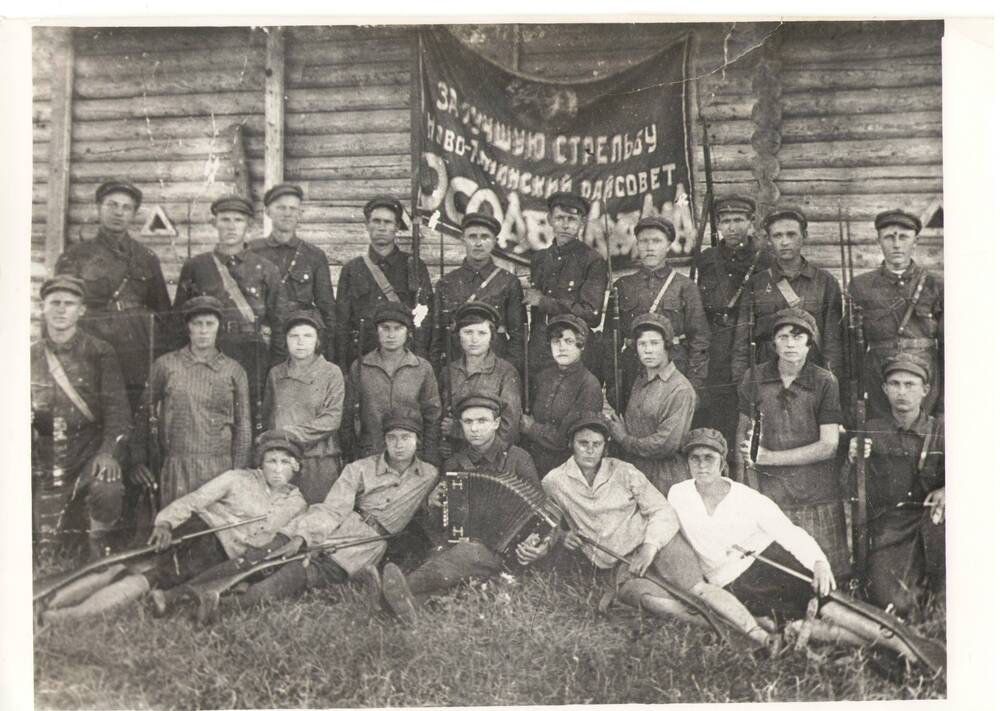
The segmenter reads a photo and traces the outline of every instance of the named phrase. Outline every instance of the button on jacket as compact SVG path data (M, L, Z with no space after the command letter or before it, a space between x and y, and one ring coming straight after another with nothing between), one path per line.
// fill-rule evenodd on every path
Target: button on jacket
M516 446L507 444L495 437L493 442L482 452L469 445L448 459L443 466L442 471L482 471L500 474L512 474L538 485L539 480L534 463L526 451Z
M446 408L452 403L458 403L469 394L476 393L488 394L497 397L501 402L499 438L510 445L518 439L522 411L521 384L517 372L509 362L489 352L486 359L483 370L468 372L464 357L456 359L441 376L441 392L446 393L450 384L451 403L443 403ZM456 440L463 440L463 435L460 421L460 412L452 414L456 421L455 426L449 436Z
M174 311L182 315L184 304L191 298L198 296L213 296L223 303L224 321L240 323L246 321L225 289L213 256L219 260L236 282L255 315L262 325L270 326L275 337L279 337L280 328L277 317L277 310L280 276L275 265L257 253L247 250L231 255L224 255L216 249L212 252L200 254L186 261L182 268L174 304Z
M910 427L903 428L892 418L878 418L867 421L865 436L872 440L871 456L868 461L867 478L869 506L876 513L896 509L899 502L922 503L928 494L945 485L943 420L938 420L930 439L922 471L918 470L926 436L931 426L927 415L923 411Z
M578 361L565 369L553 366L542 372L538 379L539 386L534 398L531 412L535 421L530 428L522 432L522 436L527 439L527 449L543 476L571 456L571 450L567 441L567 428L571 418L584 411L601 411L603 404L603 395L597 378Z

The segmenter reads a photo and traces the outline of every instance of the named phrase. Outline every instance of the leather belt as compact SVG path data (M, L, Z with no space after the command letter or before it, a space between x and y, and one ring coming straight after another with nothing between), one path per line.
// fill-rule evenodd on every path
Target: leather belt
M358 513L364 523L375 531L378 535L387 536L393 535L384 527L372 513L359 511Z

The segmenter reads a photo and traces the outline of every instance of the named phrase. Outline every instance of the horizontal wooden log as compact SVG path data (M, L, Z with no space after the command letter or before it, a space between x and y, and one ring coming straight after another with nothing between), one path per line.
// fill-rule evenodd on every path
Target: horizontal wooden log
M247 69L238 65L215 69L191 69L181 72L159 72L139 75L77 76L74 82L74 96L80 99L98 99L134 97L137 101L146 96L184 95L210 92L253 91L262 91L264 83L263 65Z
M204 138L223 137L232 123L240 123L248 134L263 134L263 114L229 114L224 117L213 120L212 115L169 118L156 117L147 119L143 117L113 119L94 121L76 121L73 125L73 141L95 141L141 139L148 141L151 137L156 140L178 139L200 137ZM35 140L48 140L48 124L35 126L34 133Z
M860 89L926 86L940 86L942 80L940 60L937 64L912 64L888 62L863 69L845 68L837 66L822 70L815 69L801 70L793 66L782 66L780 73L781 84L784 91L797 91L817 89Z
M51 84L47 76L33 76L32 81L32 97L33 101L49 101L51 98Z
M808 228L808 235L807 244L814 246L839 246L839 227L835 217L833 220L810 220ZM873 218L863 220L855 219L849 219L845 221L845 225L849 223L852 242L861 245L877 249L877 236ZM926 234L921 234L918 244L930 250L940 249L943 245L943 238Z
M306 43L311 42L335 42L344 43L361 40L367 41L390 40L406 40L415 29L405 25L379 24L365 24L361 25L353 24L326 24L324 25L288 25L284 27L290 44L298 42Z
M80 99L73 102L73 120L85 121L108 119L119 119L125 117L174 117L215 115L217 121L226 121L224 115L235 114L258 113L263 111L263 91L233 91L221 94L210 93L186 94L182 96L146 96L139 100L132 98L100 99Z
M153 205L160 206L176 228L180 229L187 225L209 225L212 221L209 199L193 199L188 201L158 200L154 202L147 201L139 210L134 221L134 229L139 231L148 217ZM364 222L363 207L369 196L352 200L314 200L308 199L303 203L300 223L304 225L308 223L360 223ZM69 205L69 218L71 222L82 224L96 224L97 210L92 200L74 202ZM32 203L32 223L44 223L46 214L44 203ZM263 208L261 195L251 192L258 212L254 219L260 220Z
M328 88L288 89L286 94L287 108L288 112L323 112L353 110L402 108L409 106L409 86L373 86L348 88L340 87Z
M224 138L183 138L179 139L106 141L73 141L72 150L73 160L124 162L151 161L192 160L199 158L207 158L211 155L227 155L230 147ZM45 144L33 144L33 155L36 160L46 160L43 149ZM253 157L260 157L263 153L259 149Z
M287 51L286 61L293 65L313 65L324 66L376 61L392 62L409 61L411 52L409 40L362 39L353 41L290 42Z
M692 108L696 117L700 116L710 123L731 120L750 120L755 100L750 92L743 94L722 94L715 92L699 92L699 103Z
M803 253L809 262L834 274L839 280L841 260L839 245L809 245L803 248ZM882 252L873 247L869 249L854 249L853 253L855 274L860 270L871 270L879 267L883 261ZM942 263L942 248L919 245L916 251L915 257L918 262L933 270L936 265L939 270Z
M215 180L233 180L232 169L227 161L222 161L217 167L211 166L204 160L184 160L180 161L93 162L77 162L71 165L71 178L78 182L101 182L128 175L131 179L143 182L165 181L180 182L204 182L208 168L214 168Z
M902 138L940 138L942 134L942 115L940 111L901 112L826 116L811 116L787 119L781 123L780 131L783 143Z
M350 155L390 155L409 154L409 133L388 133L323 135L286 135L286 156L291 158ZM249 145L254 146L256 141L250 140Z
M193 50L203 50L207 47L218 49L245 47L249 45L263 47L267 37L261 28L212 26L136 27L79 27L74 32L74 41L77 53L82 57L90 55L114 55L168 52L185 52Z
M79 57L77 67L78 75L92 81L119 79L131 81L151 80L192 72L205 72L225 70L243 71L250 75L258 75L264 71L264 46L243 45L217 48L211 45L182 51L131 53L124 52L119 54Z
M941 198L940 194L885 193L877 195L869 195L859 194L847 196L833 195L808 195L798 196L793 203L802 211L811 222L834 221L838 220L838 207L842 206L844 219L864 221L872 221L877 213L886 209L899 208L920 215L931 204Z
M775 182L783 196L819 195L823 194L846 195L866 194L877 195L896 193L943 194L943 179L939 177L904 178L900 177L833 180L790 180L781 175Z
M410 113L408 107L399 109L373 109L353 111L338 111L319 113L286 113L286 135L292 135L343 133L373 133L392 132L409 133L410 125Z
M756 154L751 146L746 144L738 145L712 145L711 150L711 157L713 170L742 170L747 171L752 169L756 158ZM699 174L704 172L702 153L700 149L693 151L694 167Z
M286 68L286 81L289 88L394 85L408 84L410 78L410 69L407 62L360 62L342 65L289 64Z
M409 179L410 173L409 156L404 154L399 155L351 157L349 162L338 159L335 163L326 158L292 158L286 159L285 171L287 180L301 181L306 180L322 181L327 180L385 178L402 178Z
M889 139L865 141L860 140L819 143L791 143L783 145L777 154L781 167L806 167L820 165L832 167L892 165L933 165L942 163L942 145L940 140L918 139Z
M940 56L941 48L941 37L907 37L904 29L898 29L889 36L880 36L875 33L858 33L830 38L796 37L794 31L789 32L787 24L781 50L782 60L789 64L812 62L835 62L845 57L869 60L889 60L896 57L906 57L932 55Z
M887 88L879 90L818 90L802 92L789 92L782 95L783 115L785 119L801 116L827 116L840 114L852 116L858 114L941 111L941 87L937 86L917 87Z

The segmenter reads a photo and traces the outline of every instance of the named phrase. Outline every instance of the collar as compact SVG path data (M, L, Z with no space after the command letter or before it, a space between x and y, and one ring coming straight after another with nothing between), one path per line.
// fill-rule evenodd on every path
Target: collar
M899 424L893 416L892 420L896 423L896 427L899 432L909 432L917 435L923 437L929 433L930 427L930 420L926 413L921 409L919 415L909 427L905 427Z
M380 350L376 348L361 358L363 364L379 368L388 373L385 367L385 361L382 357ZM415 367L419 365L418 357L411 351L405 349L405 353L400 363L400 367L407 366L411 366Z
M420 471L419 466L419 458L415 455L411 463L403 472L399 472L389 466L387 459L387 453L384 451L376 456L375 465L375 472L376 476L396 476L401 477L411 473L419 475Z
M384 257L374 250L373 246L369 246L368 253L369 258L376 264L388 263L396 260L401 253L398 247L398 245L394 244L392 250Z
M677 370L676 366L673 361L668 361L667 363L661 366L650 376L647 369L647 377L644 383L648 383L657 378L667 383Z
M650 269L641 264L639 268L639 273L648 278L651 276L661 279L666 279L673 270L668 263L667 263L656 269Z
M482 280L489 276L494 270L496 266L491 256L486 264L479 270L474 269L466 257L460 267L473 275L477 276Z
M564 369L560 368L557 364L555 367L560 377L568 377L577 373L584 368L582 358Z
M718 245L720 255L728 261L740 261L752 258L755 251L753 237L749 235L747 239L740 247L735 248L731 248L727 246L724 240L720 240Z
M798 385L804 389L809 390L815 390L817 366L807 360L802 369L793 381L790 386ZM774 357L761 365L760 370L761 382L775 382L782 383L781 375L778 369L778 358Z
M490 350L485 357L483 369L474 372L476 373L493 373L496 367L496 357L492 350ZM470 374L466 368L464 356L461 356L454 361L455 367L468 377Z
M234 254L225 254L221 252L217 245L212 251L223 264L232 259L234 259L238 262L242 262L246 257L247 251L244 244L244 248Z
M282 247L297 248L301 241L295 233L287 242L280 242L276 240L272 232L265 240L266 245L270 247L280 248Z
M73 350L81 340L81 330L77 324L74 334L70 339L63 343L57 343L49 336L47 328L43 328L43 336L46 348L56 353L61 352L65 352Z
M617 460L606 455L602 460L592 486L588 483L580 468L573 457L571 456L563 465L566 475L571 479L575 479L592 490L596 490L610 479L615 472Z
M577 237L560 247L554 239L551 246L552 252L558 257L575 253L585 246L579 237Z
M293 369L292 364L291 357L278 365L279 370L276 374L278 378L286 378L298 381L307 384L312 383L317 372L321 366L321 362L326 360L322 355L317 353L309 363Z
M772 274L777 281L784 277L790 281L800 276L805 278L812 279L816 276L816 268L807 261L805 257L801 257L801 265L798 271L793 273L785 272L775 259L771 268Z
M474 465L478 465L484 461L494 466L498 465L504 450L503 444L499 436L495 435L493 441L490 445L484 452L480 452L470 445L466 444L461 453Z
M98 228L97 237L104 245L113 251L123 253L130 251L131 239L127 231L123 233L121 237L115 237L105 231L101 228Z
M262 486L273 495L279 495L286 496L290 494L294 491L298 489L288 481L281 488L271 488L267 482L267 480L263 473L262 469L259 468L251 470Z
M900 281L908 281L915 276L918 270L915 260L911 259L910 263L906 269L902 274L896 274L891 271L883 259L878 272L885 278L893 282Z
M217 347L216 354L212 357L205 360L201 360L195 357L191 348L190 343L179 350L180 357L191 364L201 364L206 366L213 370L219 370L222 360L227 357Z

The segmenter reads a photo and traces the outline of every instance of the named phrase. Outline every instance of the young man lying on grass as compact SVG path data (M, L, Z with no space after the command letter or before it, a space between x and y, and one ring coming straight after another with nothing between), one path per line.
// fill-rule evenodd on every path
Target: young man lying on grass
M272 540L277 530L306 510L306 504L298 489L289 483L299 469L302 453L299 445L282 432L269 430L260 436L257 446L258 469L238 469L226 471L192 492L173 501L156 516L150 541L160 552L145 572L135 572L123 563L80 579L55 596L42 616L43 622L80 618L113 610L150 592L157 613L162 614L176 595L180 584L198 578L229 559L239 558L251 547ZM174 538L265 515L263 520L191 539L168 551Z

